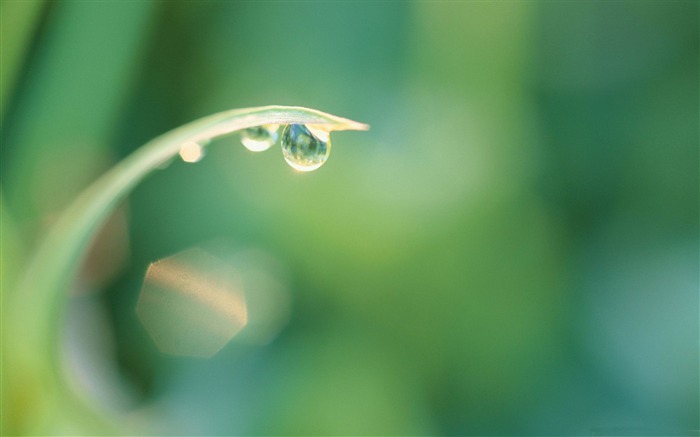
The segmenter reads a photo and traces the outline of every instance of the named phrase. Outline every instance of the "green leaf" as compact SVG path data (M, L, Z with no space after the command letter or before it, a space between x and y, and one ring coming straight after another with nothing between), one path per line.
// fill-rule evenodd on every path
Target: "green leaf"
M44 389L57 391L59 398L69 398L71 405L83 404L62 377L58 363L58 337L68 288L94 235L116 207L144 177L176 156L182 144L188 142L204 143L214 138L247 128L267 124L310 124L329 132L337 130L368 130L367 125L319 111L300 107L267 106L228 111L208 116L177 128L147 143L115 166L85 190L63 213L33 255L16 290L12 294L12 317L9 327L16 337L21 333L21 344L13 344L17 350L16 363L11 368L35 374L36 382Z

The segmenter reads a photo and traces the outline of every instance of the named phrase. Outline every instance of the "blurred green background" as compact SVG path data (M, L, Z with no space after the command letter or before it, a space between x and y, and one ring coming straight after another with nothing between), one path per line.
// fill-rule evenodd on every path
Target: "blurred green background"
M70 297L62 360L79 390L95 404L119 417L122 434L328 434L399 435L536 434L697 434L699 423L698 90L699 2L442 2L2 1L2 274L4 303L23 265L58 212L94 179L149 139L196 118L226 109L275 104L307 106L372 124L370 132L334 132L331 159L315 173L298 174L285 164L278 146L260 155L245 150L236 135L215 141L199 164L176 162L142 182L98 238ZM250 268L273 278L280 295L267 309L275 328L260 342L241 334L209 360L161 354L136 316L135 308L148 264L193 247L215 247L230 255L244 275ZM13 395L3 394L3 433L20 434L31 428L32 408ZM13 351L3 346L3 363L12 359Z

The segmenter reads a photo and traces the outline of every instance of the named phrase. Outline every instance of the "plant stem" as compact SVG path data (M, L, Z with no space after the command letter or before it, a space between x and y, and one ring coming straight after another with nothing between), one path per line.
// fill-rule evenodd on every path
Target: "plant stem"
M111 169L89 187L65 210L36 251L14 293L10 327L16 335L22 333L22 341L19 370L32 372L42 388L56 387L60 398L70 397L74 400L80 397L70 387L60 369L58 352L61 327L70 284L94 235L116 207L145 176L177 155L183 142L202 142L243 129L265 124L316 124L328 130L367 130L366 125L311 109L296 107L268 106L264 107L227 111L206 117L175 129L145 144Z

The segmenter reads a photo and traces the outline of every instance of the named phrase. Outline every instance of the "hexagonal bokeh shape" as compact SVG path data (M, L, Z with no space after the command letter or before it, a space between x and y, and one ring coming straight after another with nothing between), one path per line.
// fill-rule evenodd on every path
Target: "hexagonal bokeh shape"
M213 355L226 345L247 323L247 309L243 290L240 279L232 268L218 259L199 249L189 249L151 264L148 269L136 308L136 313L147 331L162 352L177 355L208 357Z

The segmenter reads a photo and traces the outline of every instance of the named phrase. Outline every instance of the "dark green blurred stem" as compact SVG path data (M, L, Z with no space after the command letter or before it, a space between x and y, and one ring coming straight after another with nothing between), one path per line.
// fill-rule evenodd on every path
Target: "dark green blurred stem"
M297 107L270 106L229 111L203 118L171 131L151 141L120 162L84 191L65 211L40 245L19 284L15 297L12 330L24 333L21 361L22 370L34 373L42 389L54 388L59 400L79 406L85 404L66 381L59 363L59 344L63 316L68 296L67 292L92 238L115 208L144 177L177 155L183 143L191 141L201 142L246 128L264 124L317 124L328 130L366 130L368 126L318 111ZM106 425L89 431L110 432L110 427ZM86 405L83 412L88 413L89 409Z
M0 75L3 79L0 83L0 122L4 117L5 111L17 79L18 74L25 58L44 6L44 1L19 1L15 2L0 2L0 32L2 43L2 61L0 65Z

